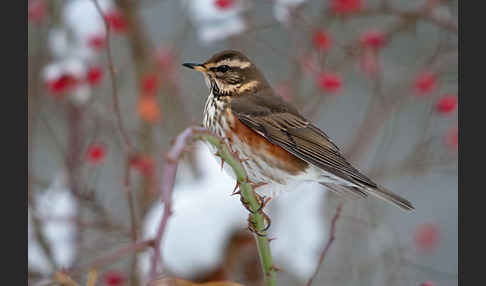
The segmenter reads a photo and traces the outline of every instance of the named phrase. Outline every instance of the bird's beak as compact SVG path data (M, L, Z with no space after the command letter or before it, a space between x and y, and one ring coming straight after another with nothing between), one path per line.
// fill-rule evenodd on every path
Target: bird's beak
M181 64L184 66L191 69L194 69L200 72L206 72L207 70L204 66L204 64L187 63L183 63L185 64Z

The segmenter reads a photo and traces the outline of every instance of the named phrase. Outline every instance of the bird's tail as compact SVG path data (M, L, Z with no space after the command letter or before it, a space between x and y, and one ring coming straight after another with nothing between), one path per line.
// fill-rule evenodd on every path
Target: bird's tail
M378 188L367 188L367 191L371 194L385 201L392 203L401 208L408 211L411 211L415 209L409 201L393 193L387 189L381 186L376 187Z
M339 195L350 198L366 198L370 194L376 197L385 201L393 204L405 210L410 211L415 209L411 203L407 200L393 193L389 190L381 186L374 187L354 186L346 186L324 182L319 183L324 186L329 190Z

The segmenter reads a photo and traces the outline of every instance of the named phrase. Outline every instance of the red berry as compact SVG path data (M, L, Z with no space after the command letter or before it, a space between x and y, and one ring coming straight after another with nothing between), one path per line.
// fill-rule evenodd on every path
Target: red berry
M137 109L138 113L142 119L150 123L157 123L161 118L161 111L159 105L155 96L146 95L142 95L139 99L137 106Z
M141 86L143 94L148 95L155 95L155 94L159 87L159 78L158 74L152 73L148 73L143 76L141 80Z
M144 176L151 177L154 171L154 166L155 164L153 158L150 157L145 155L138 155L131 159L130 164L133 168L139 170Z
M437 84L437 80L436 75L430 72L423 72L417 76L415 80L414 86L416 90L417 90L419 95L424 95L424 94L432 92L436 88Z
M93 143L88 146L87 151L87 159L89 163L94 164L98 164L102 162L106 157L106 152L107 154L106 147L101 144L97 143Z
M119 33L123 33L126 32L127 28L127 23L125 18L121 12L115 10L111 10L113 11L110 11L105 14L105 18L108 22L110 26L110 28L114 31Z
M437 111L443 114L448 114L452 112L456 109L457 105L457 97L454 95L445 95L438 101L436 105Z
M105 48L106 44L106 37L103 35L93 35L88 38L88 46L97 51L100 51Z
M419 285L422 286L436 286L435 282L429 281L427 281L421 284Z
M99 84L100 83L103 76L103 71L101 68L97 67L91 67L88 69L87 76L87 80L88 82L91 86L95 86Z
M331 5L332 10L336 13L345 14L356 12L360 10L362 8L363 4L361 0L332 0Z
M321 73L318 77L318 85L323 89L326 91L333 93L338 91L341 87L342 86L342 82L341 78L338 74L332 73Z
M425 252L429 252L435 249L439 242L439 227L435 224L430 223L426 223L421 225L416 229L414 237L414 241L416 246L420 251Z
M33 22L35 23L39 23L45 18L46 12L46 6L44 0L32 0L28 2L28 19Z
M121 285L125 282L125 278L121 272L119 271L113 270L109 270L111 271L108 271L104 274L103 279L104 284L108 286L119 286Z
M378 49L384 46L385 42L385 36L382 32L375 30L370 30L363 33L360 38L361 43L367 48Z
M215 2L214 2L217 8L222 9L220 10L225 10L230 8L234 4L234 0L215 0Z
M330 35L330 34L320 30L321 31L316 31L313 36L313 43L316 49L323 50L329 50L332 44L332 39Z
M75 77L69 74L64 74L59 77L54 79L52 79L47 81L47 90L55 95L59 95L68 92L72 91L76 85L77 85L78 81Z

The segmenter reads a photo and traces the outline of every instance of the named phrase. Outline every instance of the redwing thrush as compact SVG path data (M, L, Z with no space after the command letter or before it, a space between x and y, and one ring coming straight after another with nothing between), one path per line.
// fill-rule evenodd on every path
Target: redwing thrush
M275 94L271 87L257 67L244 55L238 51L228 50L216 54L203 64L184 63L183 66L199 71L203 74L210 93L205 104L203 125L220 136L228 139L232 149L245 159L243 164L251 182L262 184L267 184L277 188L299 181L317 181L334 192L362 197L366 197L370 194L408 210L414 209L410 202L392 193L374 182L354 167L344 158L339 149L326 134L304 117L291 105Z

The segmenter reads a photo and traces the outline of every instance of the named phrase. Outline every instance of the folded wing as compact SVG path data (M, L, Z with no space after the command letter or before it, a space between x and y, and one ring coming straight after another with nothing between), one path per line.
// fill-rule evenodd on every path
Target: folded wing
M272 94L268 90L268 94L248 95L232 99L230 106L233 113L241 122L274 144L278 145L299 158L339 177L355 184L373 188L377 187L377 185L348 162L341 154L339 149L329 138L326 134L304 118L291 106L280 98Z

